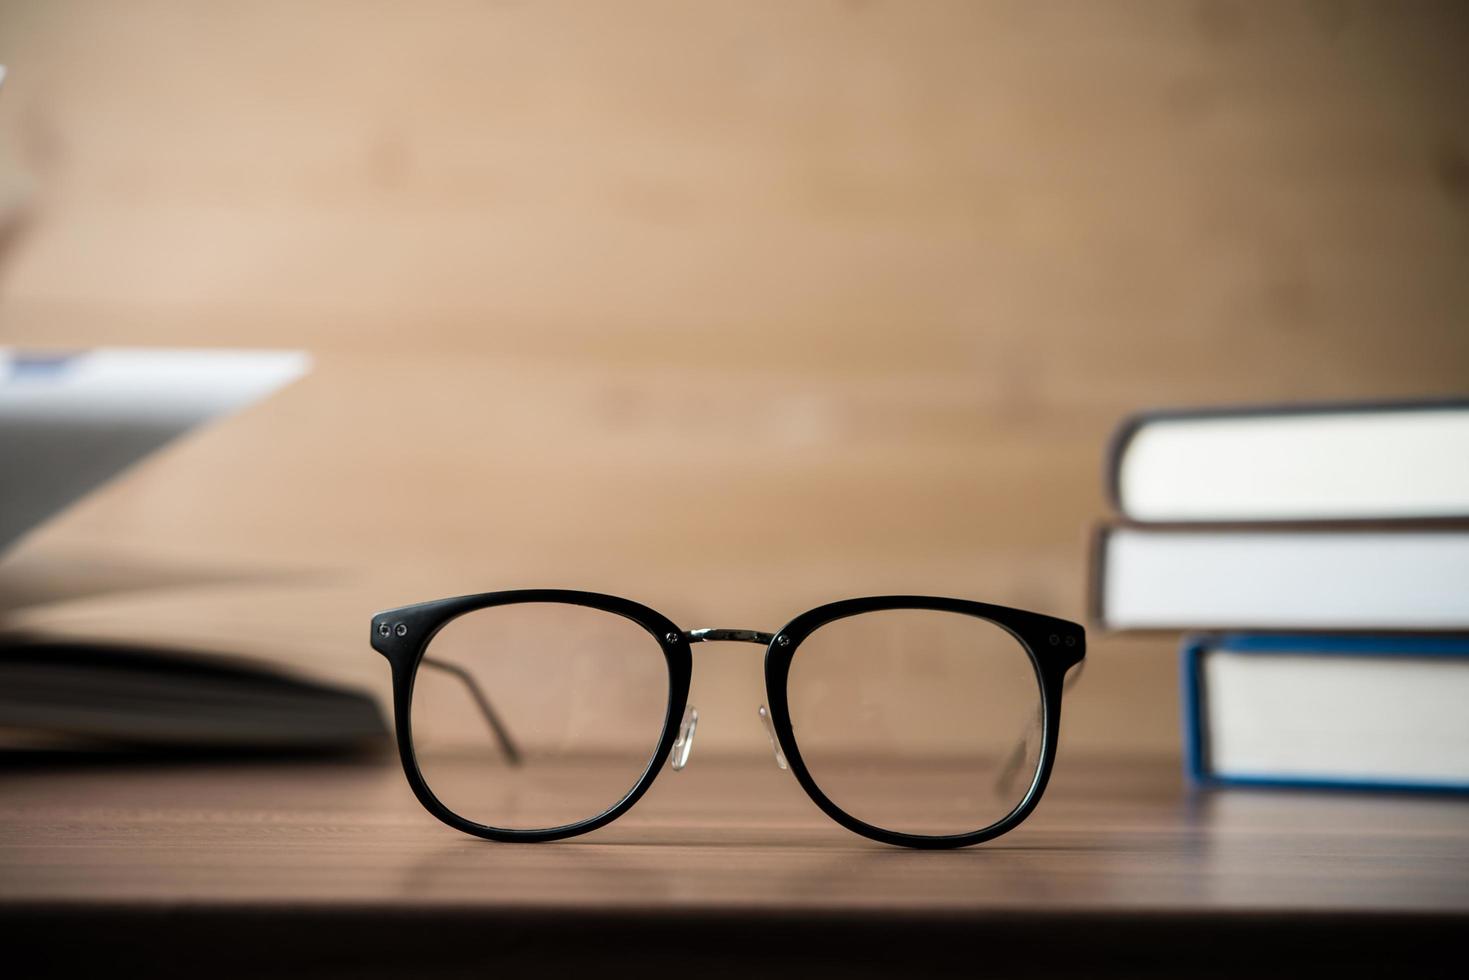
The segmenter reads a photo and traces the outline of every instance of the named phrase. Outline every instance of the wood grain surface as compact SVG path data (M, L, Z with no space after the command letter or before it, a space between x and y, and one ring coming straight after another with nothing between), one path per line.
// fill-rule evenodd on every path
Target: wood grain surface
M60 901L467 904L482 907L778 908L1050 909L1469 911L1469 802L1455 798L1283 792L1186 793L1176 770L1153 761L1066 761L1038 811L1022 828L988 845L949 853L914 852L870 843L829 822L768 758L750 762L696 757L682 773L664 772L635 810L604 830L552 846L495 845L444 828L419 807L393 759L352 763L81 763L69 766L7 766L0 812L0 898L9 905L40 900Z
M1043 927L1075 938L1046 954L1050 965L1099 973L1164 969L1183 943L1246 943L1213 952L1218 964L1240 966L1240 948L1328 965L1347 955L1359 968L1408 937L1418 946L1393 953L1402 964L1421 961L1469 923L1469 802L1455 798L1288 792L1189 793L1172 765L1149 759L1066 760L1037 813L1017 831L988 845L955 852L914 852L866 842L826 820L770 759L696 758L683 773L665 772L644 801L620 821L592 835L553 845L507 846L471 839L436 823L413 801L394 760L187 762L81 760L60 766L11 760L0 777L0 928L15 936L54 937L63 927L144 960L170 948L142 942L143 935L191 950L219 931L248 928L284 943L303 964L337 956L360 966L372 949L398 967L422 955L425 968L467 969L466 963L573 963L582 955L554 937L557 929L587 929L601 951L664 963L675 949L712 968L760 961L763 929L777 949L799 948L794 926L859 976L885 958L860 964L865 941L932 944L919 960L938 970L970 936L1029 943ZM1021 969L1025 957L1007 946L976 955L1000 969ZM497 951L483 943L508 931L519 944ZM453 947L426 952L415 934ZM238 965L260 963L244 950Z

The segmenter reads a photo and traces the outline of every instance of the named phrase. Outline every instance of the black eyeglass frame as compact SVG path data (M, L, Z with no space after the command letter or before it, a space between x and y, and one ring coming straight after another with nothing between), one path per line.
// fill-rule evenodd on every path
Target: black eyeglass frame
M857 598L828 603L798 615L777 632L713 629L685 631L654 609L621 597L575 590L529 589L485 593L436 600L380 612L372 618L370 643L391 665L396 737L401 763L412 791L428 812L455 829L492 841L532 843L565 839L601 828L625 813L645 794L672 752L687 702L692 671L691 643L712 640L736 640L763 644L767 703L777 740L791 771L812 801L835 822L864 837L888 844L925 849L957 848L989 841L1013 829L1034 810L1051 776L1057 749L1064 682L1067 671L1085 658L1085 631L1079 624L1033 612L962 599L904 595ZM613 806L589 819L552 828L527 830L491 827L462 817L440 802L422 775L413 746L411 707L415 675L434 636L452 620L472 611L524 603L561 603L609 612L634 622L650 634L664 654L668 672L668 703L658 744L636 784ZM790 668L802 642L823 625L852 616L886 610L921 610L957 613L983 619L1009 632L1029 655L1039 682L1043 711L1040 760L1032 784L1020 802L998 822L969 833L937 836L917 835L888 830L862 821L842 810L821 789L803 761L790 718L787 685Z

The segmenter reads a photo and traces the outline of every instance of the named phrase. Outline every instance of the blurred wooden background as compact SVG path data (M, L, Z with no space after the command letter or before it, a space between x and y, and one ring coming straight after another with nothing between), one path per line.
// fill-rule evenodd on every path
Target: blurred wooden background
M443 594L536 584L620 591L686 625L771 628L821 600L896 589L963 595L1081 617L1087 525L1105 513L1100 467L1106 435L1125 412L1154 405L1464 393L1469 377L1469 10L1459 3L1272 2L756 3L93 3L0 1L0 156L8 188L27 188L32 219L0 268L0 342L46 348L110 344L304 347L317 356L316 373L270 402L171 449L31 539L6 561L13 574L95 565L302 570L295 581L75 602L36 615L49 624L232 640L385 688L386 670L364 643L371 610ZM1066 750L1177 751L1173 642L1094 638L1087 677L1068 702ZM700 651L693 698L704 716L699 743L768 753L753 712L762 695L754 647Z

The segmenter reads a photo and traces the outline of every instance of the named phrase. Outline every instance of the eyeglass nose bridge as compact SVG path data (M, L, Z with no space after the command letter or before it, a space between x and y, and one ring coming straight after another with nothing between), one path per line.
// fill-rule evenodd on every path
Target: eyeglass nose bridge
M754 630L715 628L688 630L685 636L689 643L722 641L735 642L745 642L768 646L775 640L775 634Z
M768 647L778 642L783 646L789 642L786 636L755 630L716 628L704 628L687 631L684 635L688 643L724 641L729 642L746 642ZM780 745L768 708L762 703L758 709L758 716L769 739L775 762L779 770L788 770L789 766ZM687 743L691 741L693 732L686 712L683 734L678 741L671 761L674 770L681 770L687 761ZM697 722L697 712L693 712L693 721Z

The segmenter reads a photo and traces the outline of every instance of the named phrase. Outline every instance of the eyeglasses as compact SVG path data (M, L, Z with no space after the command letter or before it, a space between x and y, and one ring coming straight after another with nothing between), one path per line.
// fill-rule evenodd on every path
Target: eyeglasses
M1080 625L1031 612L959 599L913 596L856 598L827 604L799 615L776 633L733 629L682 630L662 614L628 599L579 591L521 590L450 598L390 610L373 616L371 644L392 666L398 751L412 791L433 815L458 830L500 842L545 842L594 831L622 815L642 797L665 764L676 771L690 762L699 714L688 704L693 644L726 641L763 645L767 703L757 708L779 768L788 768L815 804L840 825L876 841L919 848L959 847L990 840L1016 827L1036 807L1054 767L1065 673L1084 658L1085 634Z

